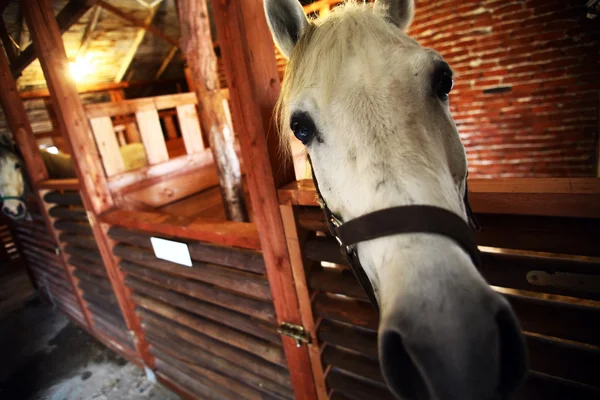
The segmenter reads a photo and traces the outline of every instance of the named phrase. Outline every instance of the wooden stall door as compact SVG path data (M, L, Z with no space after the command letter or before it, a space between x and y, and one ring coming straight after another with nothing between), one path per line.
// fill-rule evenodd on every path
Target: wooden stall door
M579 179L530 179L475 181L469 183L471 204L483 228L476 237L482 251L482 274L489 284L508 299L513 307L522 327L529 353L530 373L516 399L528 400L599 399L600 394L600 291L597 283L600 276L600 250L596 241L600 234L600 179ZM340 253L337 242L330 235L322 212L315 202L315 188L311 181L301 181L279 191L283 219L305 326L313 337L310 353L315 380L327 399L393 400L380 371L377 347L377 331L379 315L375 312Z

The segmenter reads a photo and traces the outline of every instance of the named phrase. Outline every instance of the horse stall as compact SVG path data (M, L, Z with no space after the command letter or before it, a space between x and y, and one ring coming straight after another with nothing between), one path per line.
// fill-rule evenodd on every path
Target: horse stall
M61 38L63 19L55 19L48 0L22 0L23 13L49 90L29 95L19 94L11 69L14 61L0 51L0 97L7 122L24 162L32 193L26 202L29 217L9 222L15 246L2 229L0 235L9 254L16 253L26 260L32 280L41 295L101 342L144 370L149 380L158 380L186 399L393 399L380 370L378 347L379 316L345 260L321 210L303 147L293 142L290 162L283 162L272 118L286 61L274 47L261 1L211 2L209 27L205 1L179 0L177 6L182 27L181 50L187 61L188 91L127 99L112 92L127 85L106 86L93 92L111 93L89 102L66 73L67 60ZM469 200L480 227L475 235L482 257L480 272L490 286L508 300L519 319L527 347L530 370L517 399L596 399L600 397L600 249L600 181L594 176L574 177L469 178ZM38 138L57 138L50 143L69 155L76 179L50 175L40 154ZM35 137L24 102L45 99L53 126ZM326 16L339 1L321 0L304 6L305 15ZM71 0L72 7L103 7L116 13L116 2ZM211 26L219 39L219 72L210 34ZM157 29L138 20L146 30Z

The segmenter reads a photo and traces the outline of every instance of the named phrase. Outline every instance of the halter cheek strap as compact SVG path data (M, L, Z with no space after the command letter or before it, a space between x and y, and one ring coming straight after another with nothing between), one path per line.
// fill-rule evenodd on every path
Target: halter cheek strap
M321 206L326 216L330 232L338 241L342 255L346 260L373 307L378 310L378 303L372 285L360 262L354 245L361 242L397 234L420 233L437 234L449 238L459 245L470 257L476 267L480 267L480 256L471 227L460 217L456 214L440 207L421 205L402 206L389 208L369 213L344 223L329 209L322 196L313 170L313 180ZM470 223L478 230L478 225L469 206L467 194L468 190L465 188L465 206ZM312 164L308 156L309 163Z

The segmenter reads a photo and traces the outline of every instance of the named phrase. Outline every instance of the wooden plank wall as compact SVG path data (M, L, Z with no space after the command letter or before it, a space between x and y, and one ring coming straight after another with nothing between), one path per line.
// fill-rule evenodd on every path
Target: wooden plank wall
M600 396L600 300L597 282L600 277L600 249L596 243L600 233L599 208L587 218L555 215L520 215L517 202L512 209L496 209L497 214L477 213L482 230L476 237L483 251L483 265L481 272L487 281L510 301L524 330L530 357L531 373L518 399L591 399ZM293 258L296 279L299 273L306 276L307 306L304 311L314 319L307 327L315 336L318 346L313 355L322 366L329 399L394 399L385 386L379 367L377 348L378 314L374 311L351 271L341 256L337 242L330 236L321 210L314 206L288 205L282 205L288 238L295 233L296 241L288 240L291 254L298 253L300 257ZM539 193L533 197L544 197L551 208L556 196ZM564 215L572 214L569 207L563 207ZM509 200L504 192L495 196ZM543 213L538 205L536 213Z
M192 268L155 258L150 239L150 233L113 226L107 233L114 242L113 254L120 260L119 266L126 275L125 284L130 289L151 352L156 358L156 372L159 378L198 398L213 399L290 399L294 397L281 340L277 330L276 318L262 254L255 250L221 246L198 241L177 239L162 235L155 236L187 243L193 263Z
M81 291L85 306L89 311L94 329L109 338L119 346L123 347L128 358L136 358L134 344L120 309L96 242L84 208L81 197L77 191L51 191L44 195L43 199L48 205L48 211L62 246L65 258L72 270L73 274L77 279L77 286Z
M2 266L0 268L8 268L14 263L19 261L21 257L16 244L12 233L10 227L11 221L6 217L0 217L0 262L2 262Z
M32 218L31 222L24 219L11 222L14 237L20 252L27 264L39 292L43 296L81 326L89 329L83 310L71 283L71 279L61 257L57 253L58 246L53 236L48 230L43 215L31 204L29 210Z

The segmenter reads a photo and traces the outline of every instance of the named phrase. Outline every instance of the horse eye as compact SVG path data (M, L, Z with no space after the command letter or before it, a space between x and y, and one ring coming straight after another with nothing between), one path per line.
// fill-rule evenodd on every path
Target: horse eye
M22 167L20 163L15 163L15 169L21 169L21 167Z
M443 68L435 74L434 83L434 87L436 95L442 100L447 100L450 92L453 86L453 80L451 71L447 68Z
M295 137L299 140L305 145L307 145L315 135L316 131L315 125L312 119L308 114L304 113L296 113L292 115L290 123L290 127Z

